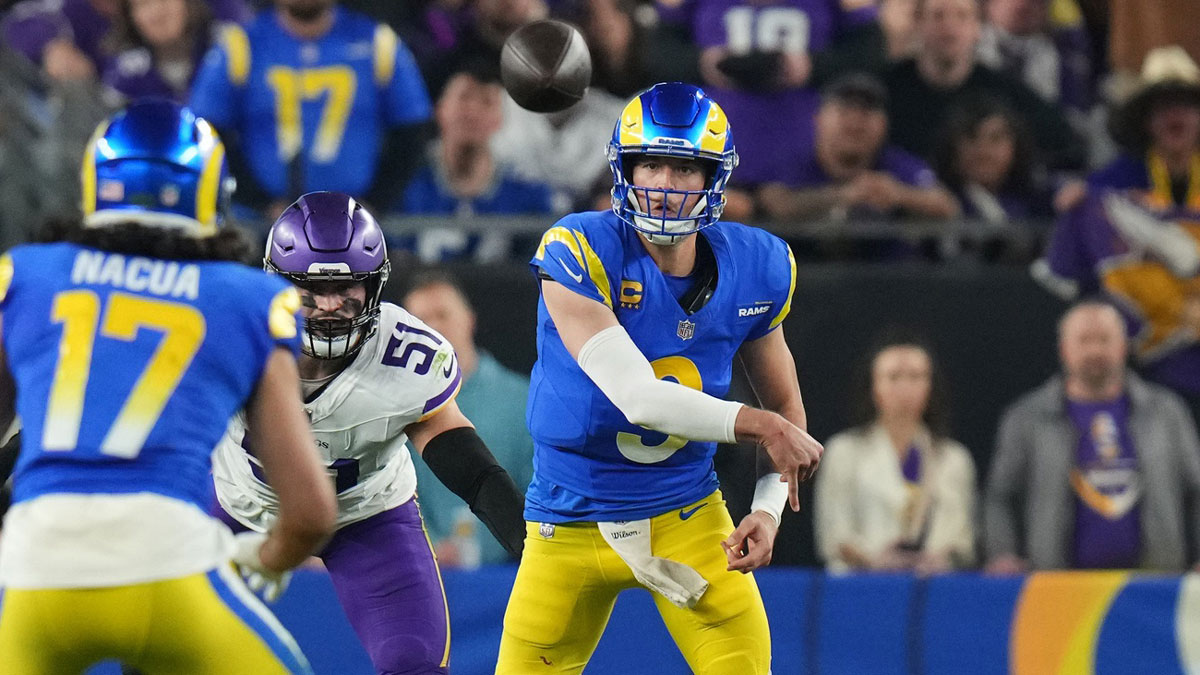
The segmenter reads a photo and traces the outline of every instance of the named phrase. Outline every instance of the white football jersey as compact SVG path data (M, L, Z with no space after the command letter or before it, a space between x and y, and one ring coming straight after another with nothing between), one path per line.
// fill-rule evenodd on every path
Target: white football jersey
M305 404L320 456L336 486L338 505L338 528L407 502L415 494L416 478L406 446L405 427L436 414L457 395L463 377L451 344L420 320L394 304L382 303L377 331L347 368L337 375L315 398ZM226 511L248 527L264 532L278 515L278 498L264 481L261 466L247 446L245 413L237 414L213 454L214 479L219 502Z

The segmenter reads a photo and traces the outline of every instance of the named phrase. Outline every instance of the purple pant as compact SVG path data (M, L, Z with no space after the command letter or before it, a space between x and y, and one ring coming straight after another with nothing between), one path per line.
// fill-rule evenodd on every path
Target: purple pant
M447 673L449 631L447 610L437 565L424 530L415 498L400 506L339 529L319 555L328 570L336 593L351 624L380 675L419 675ZM247 530L222 511L218 516L237 531Z

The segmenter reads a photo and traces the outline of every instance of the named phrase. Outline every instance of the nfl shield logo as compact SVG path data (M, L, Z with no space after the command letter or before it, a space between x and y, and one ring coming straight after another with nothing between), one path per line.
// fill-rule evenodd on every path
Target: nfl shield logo
M553 537L555 533L555 525L551 523L541 522L539 528L539 533L542 537L547 539Z
M691 339L694 335L695 323L685 319L678 323L677 331L677 335L680 339L685 340Z

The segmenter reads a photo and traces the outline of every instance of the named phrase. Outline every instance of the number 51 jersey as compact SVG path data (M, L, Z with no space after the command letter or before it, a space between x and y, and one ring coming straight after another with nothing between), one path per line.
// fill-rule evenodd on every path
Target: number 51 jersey
M568 289L609 306L660 379L668 379L722 399L730 386L733 359L744 342L761 338L777 327L789 313L796 267L789 248L781 239L757 228L721 221L696 233L710 246L719 276L710 301L692 315L684 312L666 278L646 250L639 234L609 211L571 214L545 233L531 265ZM712 459L717 443L692 442L632 425L588 377L565 348L543 300L539 299L537 338L538 359L532 373L527 419L535 444L535 474L526 496L526 519L545 522L634 520L658 515L700 500L718 488Z
M338 504L338 528L405 503L415 495L416 475L407 449L405 427L439 413L457 395L463 376L450 342L398 305L381 302L378 329L350 364L306 404L318 452L335 484ZM268 529L278 515L278 498L265 482L262 470L247 440L245 418L240 414L234 418L214 454L214 478L220 506L246 526L261 531Z
M55 587L66 576L102 584L143 581L179 572L188 573L214 567L225 552L213 547L189 561L181 552L193 551L202 536L215 521L208 517L210 454L231 416L246 403L274 348L298 349L298 294L280 278L232 262L168 260L106 252L71 243L18 246L0 259L0 309L3 313L3 347L17 388L16 409L23 424L22 445L14 475L14 506L7 516L1 569L14 588L22 579ZM66 553L51 553L54 529L68 518L80 524L107 517L108 526L92 523L86 538L57 542ZM89 508L64 512L61 507L79 494L89 498ZM78 567L72 576L55 564ZM94 557L85 549L95 543Z

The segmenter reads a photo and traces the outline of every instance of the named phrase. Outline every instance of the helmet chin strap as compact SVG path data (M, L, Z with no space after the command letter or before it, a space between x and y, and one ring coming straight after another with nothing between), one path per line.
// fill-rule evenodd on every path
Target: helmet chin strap
M645 215L635 215L634 220L642 229L638 232L649 242L658 245L670 246L675 245L698 230L694 224L707 205L707 196L701 196L689 215L685 218L668 220L664 218L655 219ZM635 214L648 213L641 205L637 198L636 189L630 189L627 194L634 207ZM672 234L665 228L684 224L692 224L691 230L678 234ZM663 231L659 233L650 231L655 229Z

